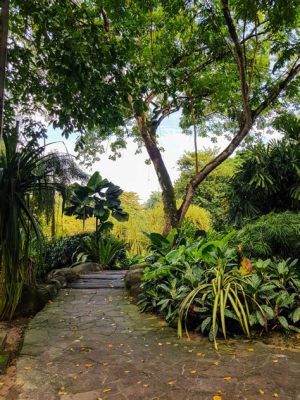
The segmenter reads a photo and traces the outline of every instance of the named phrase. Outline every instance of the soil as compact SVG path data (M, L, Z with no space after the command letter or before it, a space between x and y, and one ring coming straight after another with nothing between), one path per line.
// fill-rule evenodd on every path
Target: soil
M5 373L0 375L0 399L12 400L16 399L18 394L18 390L15 384L16 374L16 363L17 357L22 345L23 341L23 337L25 329L29 322L29 318L20 318L10 321L0 322L0 332L6 334L7 334L5 349L6 352L10 353L10 361Z

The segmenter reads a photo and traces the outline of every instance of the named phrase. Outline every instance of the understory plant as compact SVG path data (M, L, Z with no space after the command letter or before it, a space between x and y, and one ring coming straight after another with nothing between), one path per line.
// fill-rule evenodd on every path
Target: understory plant
M85 232L79 234L56 238L46 243L46 249L44 253L44 263L43 272L45 273L53 269L61 268L71 266L76 260L76 255L84 251L83 243L85 237L94 238L95 234L94 232L91 233Z
M49 209L53 200L55 191L60 191L63 195L64 191L63 183L53 180L53 167L56 154L45 154L45 148L35 146L30 143L24 146L19 142L18 131L17 127L9 136L5 135L0 160L0 283L0 318L12 318L21 297L24 284L34 282L36 270L33 256L40 252L43 244L43 236L37 218L38 213Z
M93 237L87 236L83 238L82 247L83 251L77 255L77 259L80 260L97 262L103 268L110 268L116 265L118 261L120 261L126 257L126 245L123 241L116 239L112 234L99 235L95 234Z
M240 334L248 336L261 333L275 329L282 329L287 332L298 331L300 316L300 283L299 264L298 260L279 260L275 259L259 260L251 260L243 255L238 248L230 245L232 238L236 234L232 233L220 239L214 239L210 237L203 238L183 244L165 254L161 255L151 266L145 269L143 288L139 303L142 311L155 311L161 313L171 325L175 326L177 321L178 334L182 337L183 329L187 332L191 329L207 334L217 347L217 337L221 335L225 338L229 335Z
M237 238L237 242L241 244L243 252L249 257L256 258L268 258L274 256L284 258L292 257L293 258L297 258L300 253L300 214L293 212L287 211L282 213L272 213L262 216L256 220L245 225L238 233Z

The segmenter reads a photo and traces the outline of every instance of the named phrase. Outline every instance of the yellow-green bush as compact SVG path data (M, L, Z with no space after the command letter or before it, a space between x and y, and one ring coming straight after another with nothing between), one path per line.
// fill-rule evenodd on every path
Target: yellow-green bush
M122 206L125 211L129 213L129 220L125 222L120 222L112 218L114 224L113 233L116 237L128 243L128 250L131 255L140 254L144 254L148 251L149 241L143 232L155 232L162 233L164 225L164 216L162 203L157 204L153 209L145 209L140 203L137 194L132 192L126 192L121 195ZM68 216L62 215L60 202L58 200L58 205L56 211L56 236L62 236L78 234L83 232L83 225L81 220L77 220L74 216ZM198 228L206 231L211 229L211 222L210 213L206 210L197 206L191 205L187 213L186 218L195 224ZM95 230L95 218L88 218L85 223L85 232L91 232ZM51 226L43 223L44 232L50 237L51 232Z

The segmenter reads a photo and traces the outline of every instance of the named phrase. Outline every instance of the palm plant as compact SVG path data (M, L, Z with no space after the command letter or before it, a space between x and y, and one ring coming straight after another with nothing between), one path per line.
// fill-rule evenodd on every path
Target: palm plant
M28 268L32 263L30 259L30 253L32 249L32 242L35 238L35 247L40 248L43 236L37 220L37 213L52 208L55 190L65 195L65 186L62 179L58 180L53 179L53 166L58 156L50 153L44 154L44 147L36 147L29 145L22 147L18 145L18 133L17 128L10 136L4 135L4 146L0 163L0 283L1 287L0 296L0 318L11 318L20 300L24 283L30 279L30 275L34 274L34 268Z

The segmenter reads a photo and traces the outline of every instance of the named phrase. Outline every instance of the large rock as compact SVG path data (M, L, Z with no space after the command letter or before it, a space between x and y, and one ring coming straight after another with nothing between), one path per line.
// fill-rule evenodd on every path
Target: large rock
M55 279L62 280L62 278L67 282L73 282L79 279L79 273L74 270L74 268L69 267L67 268L63 268L51 271L48 275L47 280L48 281L57 280Z
M137 299L138 295L141 293L142 289L141 290L142 279L144 272L145 267L147 267L147 264L137 264L131 266L125 276L125 287L129 293L133 298Z
M82 273L99 271L103 270L103 269L100 264L95 263L91 262L87 262L85 263L81 263L71 268L72 271L77 273L78 274L82 274Z

